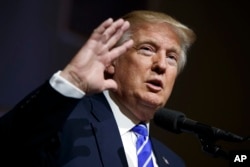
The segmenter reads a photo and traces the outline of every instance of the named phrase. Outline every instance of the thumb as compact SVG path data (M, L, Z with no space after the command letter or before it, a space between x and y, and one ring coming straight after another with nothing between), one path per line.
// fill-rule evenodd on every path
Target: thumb
M118 86L115 80L111 79L106 79L108 80L105 80L104 84L104 88L105 90L110 89L116 91L118 88Z

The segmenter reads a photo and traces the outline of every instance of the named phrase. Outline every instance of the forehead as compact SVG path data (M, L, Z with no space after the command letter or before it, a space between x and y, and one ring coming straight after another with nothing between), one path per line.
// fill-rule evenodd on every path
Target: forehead
M140 23L142 24L138 24L133 30L133 34L132 37L135 42L136 43L146 41L151 41L159 45L167 45L172 44L170 45L180 46L180 41L179 37L174 28L170 25L166 23Z

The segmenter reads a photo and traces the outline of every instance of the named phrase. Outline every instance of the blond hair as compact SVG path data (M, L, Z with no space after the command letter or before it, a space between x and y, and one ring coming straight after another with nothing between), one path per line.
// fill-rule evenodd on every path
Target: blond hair
M129 39L131 37L133 29L138 28L137 26L142 23L167 23L173 27L181 41L181 47L182 51L180 60L178 66L178 71L181 71L184 67L186 63L187 56L187 52L193 43L195 41L196 37L195 33L189 28L172 17L164 13L152 11L144 10L136 10L138 11L133 11L123 16L122 18L130 23L130 29L124 34L119 43Z

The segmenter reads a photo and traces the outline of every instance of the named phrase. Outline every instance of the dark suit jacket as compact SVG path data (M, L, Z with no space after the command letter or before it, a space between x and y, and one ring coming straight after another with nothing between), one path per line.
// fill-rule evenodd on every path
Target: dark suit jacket
M98 94L90 96L86 96L80 100L71 98L64 97L51 88L47 82L29 95L23 100L11 111L5 115L0 120L0 131L1 135L0 144L1 148L0 152L3 158L2 162L6 161L9 165L14 162L18 162L19 165L30 166L46 166L81 167L85 166L94 167L104 166L111 167L124 167L128 166L123 146L116 122L110 107L103 94ZM184 167L182 159L169 149L154 138L151 138L152 143L157 162L160 167Z

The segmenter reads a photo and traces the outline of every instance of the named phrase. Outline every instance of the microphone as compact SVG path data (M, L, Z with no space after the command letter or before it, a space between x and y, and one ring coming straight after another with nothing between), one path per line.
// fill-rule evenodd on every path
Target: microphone
M154 120L155 124L164 129L174 133L178 134L182 132L194 133L203 138L210 139L214 141L219 139L232 142L240 142L248 139L243 137L242 137L230 132L214 127L204 124L188 118L186 118L185 114L181 112L170 109L164 108L162 108L156 112L154 116Z

